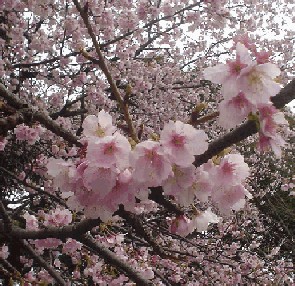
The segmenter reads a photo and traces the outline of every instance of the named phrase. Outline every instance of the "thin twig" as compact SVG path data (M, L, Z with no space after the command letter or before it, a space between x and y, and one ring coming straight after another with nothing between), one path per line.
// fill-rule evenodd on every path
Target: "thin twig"
M137 135L137 133L133 125L133 123L131 117L129 113L128 106L125 104L123 99L115 82L107 65L103 55L101 51L100 46L96 38L96 36L89 21L87 13L86 13L77 0L73 0L74 3L81 16L88 31L89 36L90 36L96 52L98 56L98 61L96 62L105 75L108 82L112 91L115 96L121 110L127 123L130 135L135 142L139 142ZM82 53L83 55L83 50Z
M39 194L45 195L51 198L55 201L64 206L67 207L66 202L61 199L50 193L38 187L28 183L25 181L20 179L14 174L3 167L0 166L0 170L1 170L11 177L19 183L20 183L26 187L30 188L37 192Z
M20 244L22 244L22 245L33 258L37 261L40 266L47 270L47 272L60 284L58 285L66 286L67 284L65 280L61 277L59 273L55 271L55 270L52 266L36 253L36 251L31 247L29 243L28 243L24 240L20 240Z

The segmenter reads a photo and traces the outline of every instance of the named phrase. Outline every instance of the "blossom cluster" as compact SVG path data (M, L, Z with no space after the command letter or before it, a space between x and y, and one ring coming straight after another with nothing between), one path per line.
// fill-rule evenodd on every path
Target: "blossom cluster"
M245 203L245 197L251 198L251 195L244 186L245 179L249 176L249 167L244 161L243 156L239 154L229 154L225 156L216 164L211 161L201 166L197 171L196 177L191 186L186 191L178 192L180 202L184 197L193 196L202 202L206 202L210 199L214 206L218 208L219 212L224 215L229 215L232 210L238 211L244 207ZM205 212L197 212L191 219L185 216L177 217L170 222L170 228L171 232L184 236L185 236L197 229L199 231L203 231L207 230L209 223L217 223L221 219L208 208Z
M44 129L39 125L38 125L34 127L30 127L24 124L21 124L14 128L14 133L16 136L17 140L22 141L26 141L31 145L35 143L36 141L40 140L40 136L42 133Z
M219 163L215 164L211 161L200 168L196 168L193 164L195 155L201 154L208 149L207 136L204 131L197 130L189 124L185 124L179 121L169 121L162 130L158 140L147 140L139 143L132 147L127 138L120 133L112 123L112 117L102 109L97 116L90 115L85 118L83 125L83 137L81 141L84 145L80 154L80 158L72 160L56 159L50 159L47 165L48 173L53 179L53 186L60 189L70 208L77 211L83 210L86 217L95 218L99 217L104 221L108 221L121 203L127 210L136 211L136 197L143 203L148 200L149 188L162 186L165 195L169 196L182 206L189 206L194 204L196 198L205 202L210 197L215 204L223 214L227 214L242 207L245 201L245 196L250 196L243 186L243 182L249 173L249 169L242 156L237 154L230 154L221 159ZM182 234L187 234L195 229L205 230L210 222L218 222L217 216L208 210L197 215L194 224L190 225L190 231ZM212 176L217 179L212 181Z
M243 37L243 43L238 41L235 46L236 52L236 59L231 61L229 60L224 64L219 64L214 67L209 67L204 70L204 75L206 79L211 81L216 84L222 84L221 92L224 99L219 106L219 111L220 115L218 121L221 126L228 129L232 128L239 124L248 116L252 114L252 118L257 121L260 127L259 134L260 136L258 144L258 149L265 150L270 147L279 158L281 154L280 147L284 145L285 141L277 132L278 126L286 123L282 113L275 109L271 102L271 97L275 96L279 92L281 88L278 82L276 81L280 74L280 70L276 65L269 62L269 58L270 54L264 51L258 52L255 46L248 37ZM253 54L255 60L251 59Z
M4 149L6 145L8 142L8 141L5 137L1 137L0 135L0 151L4 151Z
M86 152L82 157L75 161L59 159L50 159L47 165L48 172L54 179L54 186L61 189L64 197L68 197L68 204L72 209L79 210L83 209L86 217L99 217L103 220L108 220L117 209L119 204L123 204L127 208L133 209L137 198L144 202L148 196L148 188L167 185L164 189L169 193L173 185L178 184L175 188L181 189L189 186L192 181L183 184L176 177L180 172L187 173L193 172L194 155L203 153L207 148L207 137L204 131L197 130L191 126L178 121L174 122L170 121L161 132L159 141L147 140L139 143L132 149L131 145L127 138L118 132L115 126L113 126L111 116L102 109L97 116L91 115L86 117L83 124L83 136L81 140L84 144Z

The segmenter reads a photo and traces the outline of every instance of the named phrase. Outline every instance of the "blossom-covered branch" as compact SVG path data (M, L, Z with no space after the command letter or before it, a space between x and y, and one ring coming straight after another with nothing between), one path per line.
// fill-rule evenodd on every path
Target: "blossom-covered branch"
M46 128L54 133L58 136L60 136L70 143L79 146L83 146L74 135L69 131L64 129L43 112L35 109L31 107L28 103L24 103L13 94L6 89L4 85L0 83L0 96L4 98L8 103L10 105L14 108L21 111L25 118L27 122L33 121L37 121L44 125Z
M128 106L125 104L116 84L107 65L104 57L101 51L100 45L97 41L96 36L93 30L88 18L87 11L84 11L83 9L77 0L73 0L74 3L82 18L90 36L99 60L98 61L99 66L105 75L113 93L114 94L126 121L129 129L130 135L133 139L134 141L138 142L138 140L136 132L130 115L128 110Z
M196 167L200 166L206 162L214 156L218 155L222 151L228 147L232 146L232 145L237 143L258 132L258 130L256 122L252 120L248 120L248 121L222 137L216 140L209 144L207 151L202 154L195 157L195 161L194 163ZM288 83L285 87L283 87L279 93L271 99L276 108L282 108L294 99L295 99L295 79Z

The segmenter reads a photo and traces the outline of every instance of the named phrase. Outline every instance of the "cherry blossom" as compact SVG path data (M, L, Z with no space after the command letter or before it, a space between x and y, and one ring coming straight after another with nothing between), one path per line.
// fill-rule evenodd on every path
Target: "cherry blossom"
M3 245L2 246L0 250L0 258L3 259L7 259L9 255L9 251L7 246L5 244Z
M130 165L134 168L133 175L134 180L140 183L145 184L151 187L155 186L159 186L171 174L172 170L171 164L167 154L163 152L163 150L159 142L156 142L148 140L137 144L135 148L132 152L130 156Z
M193 163L194 159L194 155L202 154L206 150L208 145L206 141L207 141L207 137L204 131L194 129L192 126L183 123L179 121L174 122L170 121L165 125L160 135L160 142L167 153L169 154L169 158L171 162L183 167L189 167L189 165Z
M188 167L184 168L174 165L172 168L173 172L163 184L163 188L165 193L168 195L172 195L178 197L178 196L182 196L183 191L191 186L195 182L196 178L195 171L196 173L196 168L192 165Z
M250 171L248 166L244 161L244 159L242 155L238 154L228 154L222 158L220 163L217 167L213 172L215 173L215 183L218 187L218 185L225 186L234 186L239 184L243 182L249 175L249 171Z
M69 224L72 222L72 213L69 211L70 210L57 208L49 214L45 214L44 219L44 225L47 226L61 226Z
M222 84L222 93L225 99L230 99L233 97L237 96L242 89L240 85L240 78L243 74L245 70L249 70L253 66L255 66L255 62L252 60L248 50L243 44L237 42L236 49L236 61L227 61L227 64L219 64L214 67L209 67L204 70L204 75L206 79L211 81L217 84Z
M7 143L8 142L7 139L2 137L1 139L0 137L0 151L4 151L5 147L5 146Z
M116 127L112 125L112 119L111 115L107 113L103 110L101 110L98 114L97 116L91 115L87 116L83 122L83 134L88 137L91 136L102 137L106 136L110 136L114 134L116 130Z
M193 218L196 228L199 232L206 231L207 231L208 227L210 223L217 223L221 220L220 219L217 215L212 212L210 208L205 211L199 214Z
M229 100L224 100L220 103L218 108L220 113L219 116L218 121L219 125L227 129L233 128L234 127L241 123L255 108L252 103L248 100L243 92L239 92L239 94L231 99Z
M19 125L14 129L14 133L15 133L17 139L23 141L29 141L27 142L31 145L33 144L40 139L40 133L42 133L43 129L39 126L37 126L33 128L31 128L23 124L20 125Z
M279 68L275 64L269 63L260 64L255 66L250 66L245 69L241 71L241 75L239 79L240 83L240 89L244 92L246 96L252 103L257 104L264 103L268 103L271 97L275 96L280 90L281 88L280 86L274 79L279 76L281 72Z
M191 233L194 229L194 227L192 221L188 218L184 216L179 216L181 217L174 218L171 222L170 227L170 231L181 236L186 236Z
M6 1L0 0L0 132L0 219L1 238L0 255L1 285L32 285L170 285L290 285L294 282L292 252L292 214L293 186L292 144L294 137L293 113L282 107L294 97L294 80L290 81L294 64L293 6L289 0L280 1L280 5L269 1L181 0L64 1ZM289 129L283 115L288 114Z
M94 140L91 140L88 142L86 159L93 163L97 166L103 168L109 168L116 165L118 168L123 169L129 166L129 154L131 147L127 139L123 135L117 134L113 136L108 136Z
M27 211L23 216L26 221L26 228L31 230L35 230L39 228L38 221L37 217L34 215L30 215Z
M113 168L102 168L96 165L90 164L89 163L87 167L84 171L82 177L84 186L90 191L92 191L98 197L106 195L115 185L118 172Z

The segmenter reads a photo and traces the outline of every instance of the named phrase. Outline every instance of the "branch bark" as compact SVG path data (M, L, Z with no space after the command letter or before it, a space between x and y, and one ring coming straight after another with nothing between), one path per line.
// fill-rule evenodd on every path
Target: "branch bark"
M73 0L74 3L83 20L84 23L88 31L89 36L90 36L96 52L98 56L98 62L97 60L98 65L104 74L109 84L112 91L115 96L118 103L121 111L124 115L125 120L128 126L129 131L130 135L135 142L139 142L136 131L133 125L133 123L131 117L129 113L128 107L125 103L113 78L109 69L107 65L104 57L101 51L101 49L88 18L88 16L77 0ZM83 50L82 53L83 55Z
M84 234L100 224L100 219L86 219L76 224L60 227L49 227L45 229L35 230L27 230L13 225L9 234L11 237L23 239L35 239L56 238L63 239L71 237L76 237L76 236ZM4 222L0 219L0 232L5 232L5 226Z

